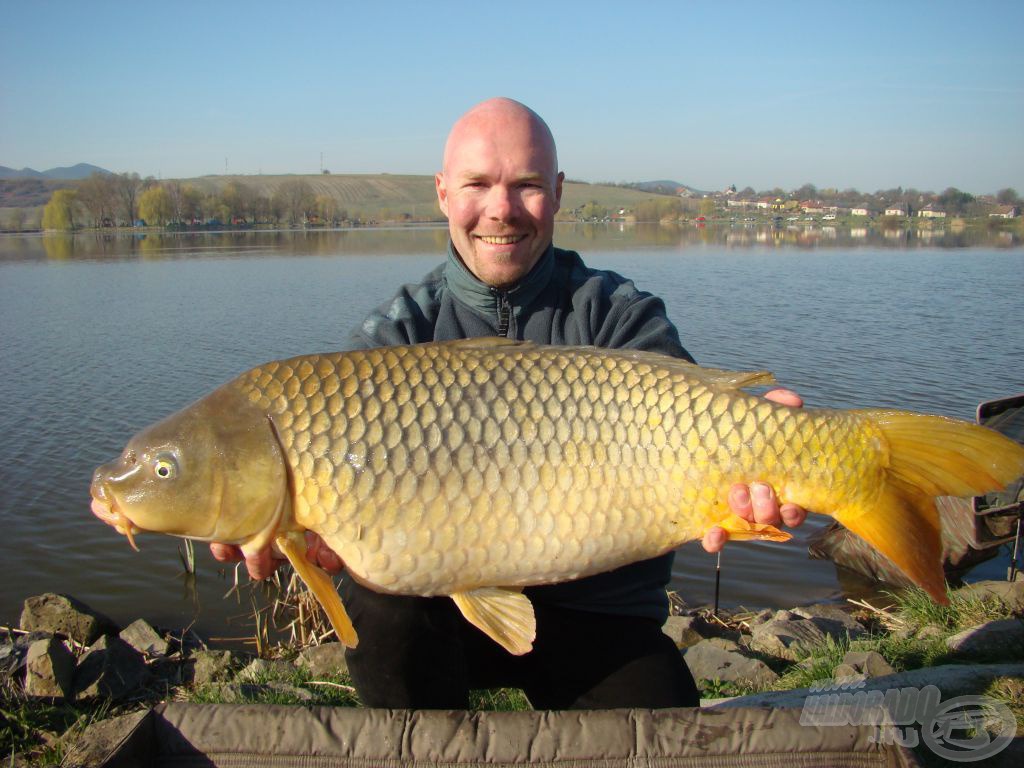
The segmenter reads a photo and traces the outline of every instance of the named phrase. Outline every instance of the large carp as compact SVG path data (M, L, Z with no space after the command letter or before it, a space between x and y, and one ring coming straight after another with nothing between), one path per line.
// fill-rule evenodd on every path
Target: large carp
M93 512L130 538L144 530L236 544L249 553L273 543L287 557L326 609L340 640L353 647L358 639L328 576L305 560L304 530L316 531L341 558L354 579L381 593L451 596L466 618L514 654L529 652L534 636L533 610L521 587L576 579L664 553L720 524L733 538L789 538L774 527L749 523L730 513L726 500L731 484L759 480L773 484L780 499L834 517L886 555L937 601L946 601L935 495L976 495L1001 487L1024 472L1024 449L996 432L948 418L883 410L843 411L788 408L740 391L740 387L770 383L772 375L707 369L656 353L544 346L498 339L475 339L291 358L258 366L131 439L120 458L96 470L91 487Z

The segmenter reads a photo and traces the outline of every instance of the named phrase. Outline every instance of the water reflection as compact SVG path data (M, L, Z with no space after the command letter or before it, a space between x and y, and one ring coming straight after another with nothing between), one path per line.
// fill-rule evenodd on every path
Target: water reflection
M90 232L78 234L0 235L0 262L43 260L99 260L258 257L261 253L291 256L365 254L403 255L444 252L448 232L442 224L416 227L290 230L248 230L213 232ZM816 247L951 248L976 247L1019 247L1022 242L1022 228L1011 224L1008 228L974 227L941 228L845 227L806 222L777 227L753 222L735 222L709 225L592 223L557 224L556 243L562 247L586 252L634 247L682 248L716 246L741 247L766 246L812 248Z

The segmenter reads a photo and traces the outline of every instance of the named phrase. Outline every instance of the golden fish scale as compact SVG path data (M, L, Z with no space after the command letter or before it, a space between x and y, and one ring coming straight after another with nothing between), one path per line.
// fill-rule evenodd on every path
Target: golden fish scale
M294 516L299 525L320 533L356 575L389 592L443 595L480 586L557 582L605 570L665 551L695 537L729 513L723 499L731 482L761 479L774 483L788 497L806 504L828 468L832 485L851 488L863 467L860 445L873 439L856 417L832 414L826 419L788 409L668 368L592 351L539 347L480 348L455 345L423 345L301 357L269 364L248 372L234 383L273 418L294 478Z

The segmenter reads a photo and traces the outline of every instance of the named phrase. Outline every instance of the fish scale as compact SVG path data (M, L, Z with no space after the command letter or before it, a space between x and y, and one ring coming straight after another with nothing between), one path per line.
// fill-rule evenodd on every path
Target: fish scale
M456 585L510 585L561 581L658 554L702 534L709 524L728 515L723 490L756 467L777 465L765 454L784 454L800 431L794 419L769 432L787 439L771 441L760 438L780 408L738 392L715 392L707 383L650 364L647 357L617 359L590 352L509 345L506 352L440 345L313 356L256 368L237 382L243 394L273 418L293 474L296 522L322 535L357 575L384 590L418 594L449 594ZM456 531L458 546L432 552L430 531L445 528ZM854 457L833 451L841 465L853 464Z
M313 530L339 555L354 578L380 592L451 596L467 619L515 654L530 650L534 629L532 608L519 587L570 580L653 557L720 525L735 539L785 540L788 536L770 525L751 523L731 514L726 500L732 483L762 481L775 487L780 500L831 515L888 556L937 600L945 600L935 495L986 493L1024 472L1024 450L995 432L954 420L896 411L840 411L789 408L743 392L740 387L771 382L770 373L717 371L651 352L541 346L501 339L476 339L298 357L261 365L133 438L119 460L98 469L93 480L94 513L131 536L135 530L154 530L239 544L250 554L275 541L323 603L342 641L354 644L357 637L328 578L305 561L302 531Z

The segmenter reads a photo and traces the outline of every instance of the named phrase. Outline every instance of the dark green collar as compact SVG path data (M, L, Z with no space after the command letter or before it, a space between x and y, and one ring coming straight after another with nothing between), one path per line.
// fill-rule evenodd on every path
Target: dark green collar
M505 289L497 289L485 284L469 271L462 261L450 240L448 246L448 257L444 272L444 276L447 286L460 301L478 311L492 317L496 315L499 294L507 294L517 318L523 308L529 305L549 283L554 267L554 247L550 244L537 263L518 285Z

